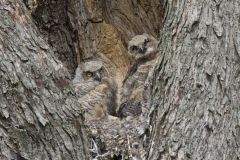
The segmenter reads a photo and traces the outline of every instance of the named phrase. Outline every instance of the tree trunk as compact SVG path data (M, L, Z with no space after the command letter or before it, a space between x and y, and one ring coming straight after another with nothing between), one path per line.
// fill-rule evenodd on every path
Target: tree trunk
M73 76L78 65L87 60L99 56L99 53L103 54L105 57L111 61L111 65L122 81L131 61L127 53L127 44L130 39L137 34L148 33L158 39L159 34L159 30L162 24L161 22L163 13L162 8L162 3L158 0L150 0L147 2L143 0L138 1L134 0L118 0L114 1L110 0L51 0L46 1L42 0L35 0L37 3L36 8L32 9L32 14L34 18L38 23L39 28L43 31L48 40L49 44L55 49L54 52L57 56L71 72Z
M240 159L240 88L239 84L240 80L240 50L239 46L240 42L240 24L239 20L240 14L240 0L231 1L223 0L219 1L203 0L167 0L165 7L165 19L160 40L159 47L161 55L155 68L153 83L152 99L154 110L151 115L152 130L148 158L149 160L170 159L201 159L218 160L223 159L230 160L235 160Z
M117 1L103 0L51 0L47 1L41 0L0 0L0 156L0 160L17 159L77 159L85 160L89 159L88 146L84 130L82 111L71 85L71 77L74 73L75 68L85 60L102 54L111 61L116 73L118 88L120 86L130 62L126 49L127 43L135 34L147 33L157 38L161 27L162 5L165 5L165 12L164 23L159 44L160 57L156 66L153 80L152 97L151 121L148 160L165 159L240 159L240 117L239 109L240 100L239 95L240 67L239 63L240 57L240 32L239 28L240 6L240 1L214 0L148 0L121 0ZM35 20L33 20L23 2L27 3ZM38 28L32 21L37 20ZM63 62L58 61L56 56Z
M52 49L43 39L37 28L33 22L26 8L21 1L9 0L1 0L0 3L0 93L0 160L21 159L34 160L45 159L81 159L83 160L88 159L88 146L84 132L82 112L80 105L77 101L71 86L69 72L63 67L62 63L54 57Z

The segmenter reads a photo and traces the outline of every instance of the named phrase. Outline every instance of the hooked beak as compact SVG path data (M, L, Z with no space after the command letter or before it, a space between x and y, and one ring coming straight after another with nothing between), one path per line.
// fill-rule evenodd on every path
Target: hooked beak
M144 54L145 53L147 49L145 45L143 44L139 46L138 52L142 54Z
M147 51L147 47L146 47L148 42L150 41L147 39L145 39L143 44L140 45L138 51L139 53L143 54Z
M101 76L99 72L96 72L94 76L94 80L101 82L102 77Z

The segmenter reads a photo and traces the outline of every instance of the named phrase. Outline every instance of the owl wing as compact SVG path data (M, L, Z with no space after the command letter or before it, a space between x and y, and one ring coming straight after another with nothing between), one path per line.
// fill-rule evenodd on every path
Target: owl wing
M136 101L132 99L130 100L128 100L122 103L119 108L118 112L118 116L120 117L135 116L140 115L142 112L142 106L141 101Z
M129 69L126 75L124 80L123 81L123 85L129 77L130 77L136 72L140 65L141 65L155 58L158 52L158 50L152 50L154 51L150 51L152 52L147 54L148 55L142 55L144 56L140 57L134 61L130 68Z
M136 60L130 68L123 82L123 88L121 96L122 96L121 101L121 103L118 110L118 113L120 117L133 116L139 115L143 112L148 112L147 102L146 95L148 95L149 91L147 89L150 87L145 87L146 83L147 84L149 73L154 64L156 55L158 51L156 50L151 53Z

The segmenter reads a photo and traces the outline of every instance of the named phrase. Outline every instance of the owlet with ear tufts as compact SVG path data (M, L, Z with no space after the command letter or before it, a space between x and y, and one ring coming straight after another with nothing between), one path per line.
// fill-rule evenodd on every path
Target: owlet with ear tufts
M153 67L156 61L158 55L157 44L157 40L153 37L147 34L139 35L132 38L133 39L129 42L128 49L128 53L133 59L132 65L129 69L123 82L123 88L121 94L121 103L119 107L117 112L120 117L135 116L139 115L148 111L147 105L149 93L149 79L152 74Z

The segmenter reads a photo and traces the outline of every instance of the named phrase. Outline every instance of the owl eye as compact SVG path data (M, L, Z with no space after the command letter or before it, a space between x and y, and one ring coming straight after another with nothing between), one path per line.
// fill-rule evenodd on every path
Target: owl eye
M133 46L130 47L130 50L133 51L137 51L138 50L138 46L133 45Z
M149 39L145 39L144 42L145 45L149 42L151 41Z
M101 74L103 73L103 69L101 68L99 71L100 75Z
M93 73L89 72L88 71L86 75L88 76L86 77L92 77L93 75Z

